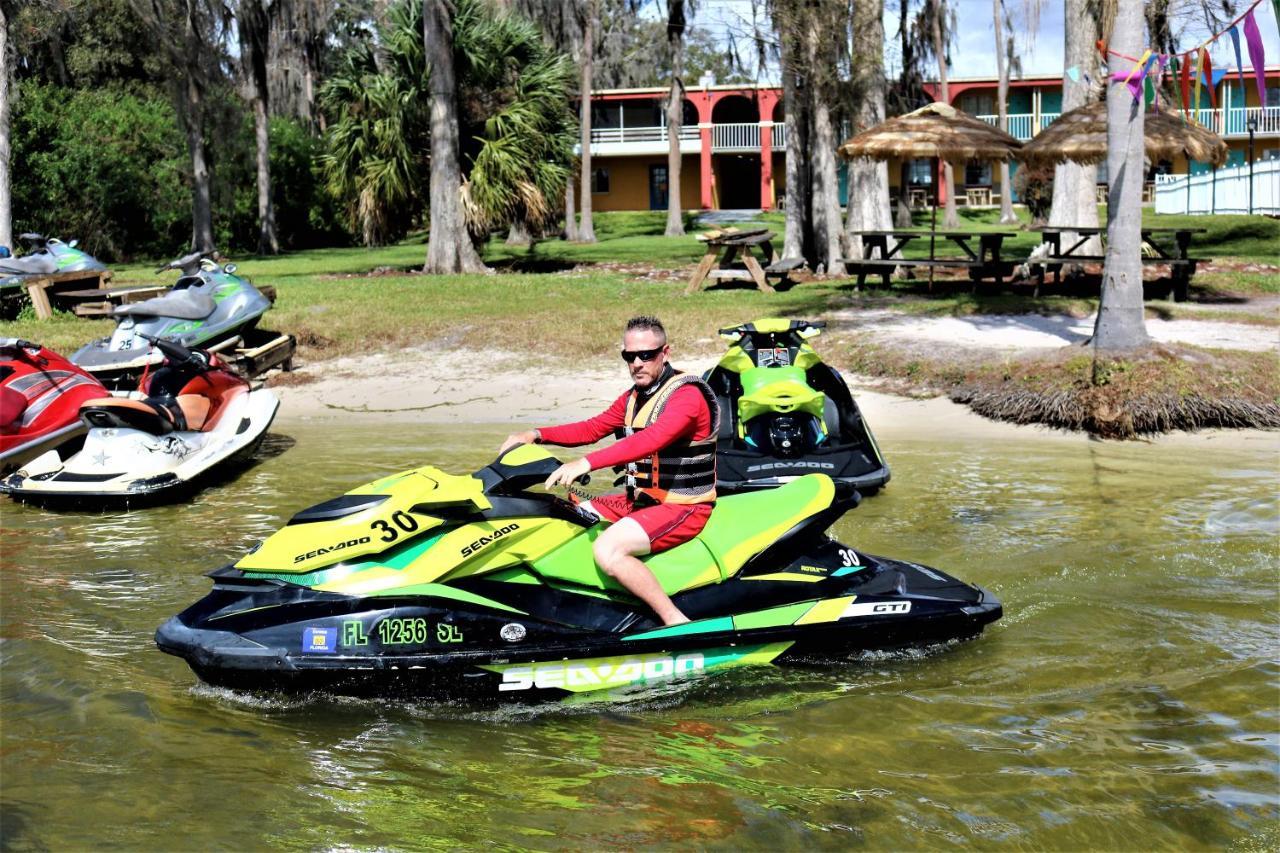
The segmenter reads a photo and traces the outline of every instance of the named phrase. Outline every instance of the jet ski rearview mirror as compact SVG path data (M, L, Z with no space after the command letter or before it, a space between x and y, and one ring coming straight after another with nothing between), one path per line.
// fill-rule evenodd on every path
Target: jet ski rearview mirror
M228 274L233 274L237 272L238 266L233 263L229 263L223 266L223 271Z

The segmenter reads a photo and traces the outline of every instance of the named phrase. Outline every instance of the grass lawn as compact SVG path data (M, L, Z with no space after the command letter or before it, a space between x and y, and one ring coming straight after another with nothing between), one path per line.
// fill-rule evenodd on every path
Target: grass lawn
M529 249L491 241L484 258L498 271L498 275L424 276L415 272L425 257L425 240L420 233L396 245L377 249L341 248L297 252L277 257L236 257L243 275L277 288L278 300L263 325L297 334L307 359L435 341L450 347L494 348L570 358L609 353L622 320L640 312L662 316L684 351L714 352L721 346L714 333L719 327L760 317L816 315L834 307L865 306L941 315L1032 312L1085 314L1096 308L1096 298L1087 295L1032 298L1030 293L971 293L967 283L940 286L929 294L918 281L854 295L847 279L808 282L772 296L747 287L721 287L684 297L684 278L703 251L693 237L664 238L665 212L596 213L597 244L574 244L549 239ZM1148 217L1149 224L1209 228L1194 253L1251 264L1275 264L1280 223L1259 217ZM61 315L48 322L23 317L0 325L0 335L34 339L65 353L110 332L114 322ZM1249 292L1278 291L1275 272L1235 271L1222 275L1221 287ZM116 285L173 281L173 273L158 277L151 262L115 267ZM997 210L961 210L962 228L1000 230ZM1015 238L1013 255L1028 251L1038 238L1030 231ZM781 232L782 214L769 212L757 219ZM927 226L929 213L916 212L917 226ZM645 278L648 268L678 271ZM1197 275L1193 290L1207 277Z

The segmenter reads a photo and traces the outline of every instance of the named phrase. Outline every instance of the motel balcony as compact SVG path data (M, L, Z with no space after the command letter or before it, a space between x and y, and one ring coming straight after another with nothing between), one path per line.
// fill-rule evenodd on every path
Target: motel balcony
M592 156L658 155L667 153L669 146L668 127L659 125L593 128L591 134ZM786 125L782 124L763 125L759 123L720 123L711 126L711 150L717 153L759 153L762 145L762 127L772 127L771 149L775 151L784 151L786 146ZM680 149L683 154L699 154L702 148L701 128L696 124L682 126L680 130Z
M1248 137L1250 121L1254 122L1255 135L1280 135L1280 107L1264 107L1201 109L1196 114L1200 124L1228 139ZM1037 116L1032 114L1008 114L1008 133L1021 141L1026 141L1032 138ZM1038 117L1038 127L1035 132L1045 129L1058 117L1060 113L1041 113ZM979 119L993 125L998 125L998 115L978 115Z

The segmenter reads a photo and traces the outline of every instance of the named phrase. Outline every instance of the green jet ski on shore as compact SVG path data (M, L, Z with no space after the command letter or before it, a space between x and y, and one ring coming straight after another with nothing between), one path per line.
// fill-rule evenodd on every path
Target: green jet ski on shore
M160 627L155 638L160 649L185 659L201 680L228 688L510 699L543 698L685 678L728 667L786 661L840 659L862 650L921 645L976 636L1003 611L994 596L931 568L873 556L829 538L824 531L860 498L822 474L804 475L776 489L720 498L704 530L692 541L644 560L691 623L664 628L649 610L596 568L590 545L603 526L568 500L531 490L560 465L541 446L525 445L471 475L452 475L430 465L390 476L303 511L236 563L210 573L214 586L208 595Z

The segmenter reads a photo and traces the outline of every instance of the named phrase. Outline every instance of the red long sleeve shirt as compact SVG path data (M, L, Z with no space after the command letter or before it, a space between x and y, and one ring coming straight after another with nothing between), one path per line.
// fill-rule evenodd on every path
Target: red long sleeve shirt
M647 457L679 440L703 440L710 437L712 424L710 412L701 392L693 386L683 386L673 393L659 417L648 427L605 448L589 454L585 457L593 470L634 462ZM561 446L572 447L594 443L624 426L628 396L632 392L628 389L604 412L586 420L569 424L538 428L543 442Z

